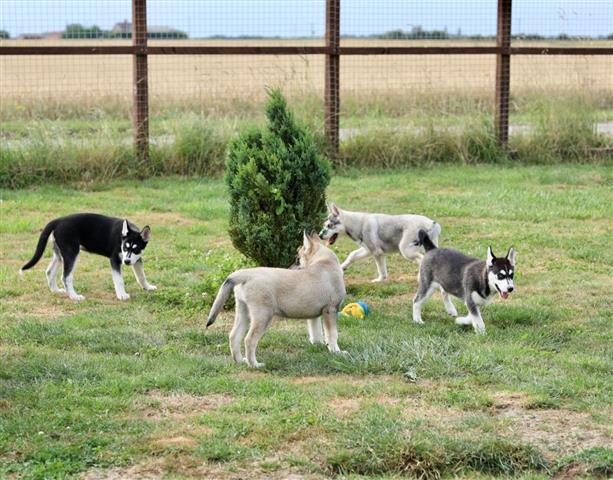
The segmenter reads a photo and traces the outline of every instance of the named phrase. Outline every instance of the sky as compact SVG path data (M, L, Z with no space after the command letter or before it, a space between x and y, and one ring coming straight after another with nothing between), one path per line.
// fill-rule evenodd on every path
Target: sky
M191 38L206 37L215 35L242 36L321 37L324 32L325 0L148 0L148 24L170 26L186 32ZM366 35L398 29L409 30L416 25L428 30L447 30L451 33L494 35L496 30L496 0L341 0L341 35ZM80 23L87 26L96 25L104 29L111 29L116 22L131 18L131 0L0 0L0 29L7 30L13 37L20 34L63 30L67 23ZM547 36L553 36L563 33L574 36L595 36L613 34L613 0L513 0L513 33L535 33Z

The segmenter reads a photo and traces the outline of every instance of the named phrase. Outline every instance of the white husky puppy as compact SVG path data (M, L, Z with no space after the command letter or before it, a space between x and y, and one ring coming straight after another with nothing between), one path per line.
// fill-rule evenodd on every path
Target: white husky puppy
M311 343L326 343L330 352L341 352L337 343L337 312L346 292L340 262L334 253L320 242L316 235L310 236L303 236L303 245L299 251L300 269L267 268L263 267L239 270L228 276L220 288L208 317L207 327L213 324L219 312L233 291L236 299L235 320L233 328L229 336L231 353L235 361L239 363L243 361L240 346L241 341L245 336L246 363L253 368L259 368L265 365L256 361L256 349L259 341L274 316L302 319L307 319L309 335ZM323 326L325 338L322 333L321 315L324 319Z
M387 280L387 270L385 254L399 252L406 258L419 264L423 256L420 250L418 232L423 229L427 232L432 242L437 245L441 229L440 224L423 215L397 215L375 214L342 210L334 204L328 205L329 215L320 233L320 238L328 241L329 246L334 244L340 234L344 233L361 247L350 253L341 266L344 271L355 261L370 256L374 256L378 271L378 277L372 282L380 282Z

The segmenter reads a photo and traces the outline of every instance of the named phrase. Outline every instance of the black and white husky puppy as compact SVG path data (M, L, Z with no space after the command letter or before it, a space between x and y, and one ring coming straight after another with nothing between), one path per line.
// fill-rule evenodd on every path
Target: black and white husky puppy
M456 318L456 323L462 325L472 325L476 332L485 334L485 327L480 311L480 306L489 304L498 293L505 300L514 289L513 279L515 268L516 251L511 247L504 258L498 258L493 253L491 247L488 247L486 261L467 256L453 249L437 248L424 230L419 230L419 242L427 252L421 262L418 279L418 291L413 300L413 321L422 324L421 307L436 290L440 288L447 313ZM457 317L457 311L450 298L450 294L463 300L468 308L468 315L464 317Z
M73 275L80 249L110 258L113 282L118 300L126 300L131 298L125 290L121 269L121 263L132 266L136 278L141 287L146 290L156 290L155 286L147 282L144 272L142 256L151 236L151 229L147 225L141 230L127 220L90 213L81 213L63 217L53 220L46 225L41 234L33 258L22 267L22 271L33 267L43 255L48 240L51 236L53 255L52 260L46 271L46 275L49 287L52 292L67 292L72 300L81 300L85 298L76 292L73 285ZM56 275L63 263L62 279L66 289L57 287Z

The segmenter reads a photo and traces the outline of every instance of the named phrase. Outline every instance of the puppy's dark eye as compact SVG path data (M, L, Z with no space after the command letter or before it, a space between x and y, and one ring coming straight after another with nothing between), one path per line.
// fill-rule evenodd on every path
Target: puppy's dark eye
M506 276L501 273L500 272L497 276L497 277L499 280L503 280L505 277Z

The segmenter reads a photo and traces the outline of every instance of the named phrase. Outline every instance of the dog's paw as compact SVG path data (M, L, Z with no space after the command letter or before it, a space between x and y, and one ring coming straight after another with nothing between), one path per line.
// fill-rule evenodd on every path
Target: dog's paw
M149 284L143 288L148 291L153 291L157 290L157 286Z
M75 295L70 295L70 299L77 301L81 301L85 300L85 297L83 295L77 294L73 294Z
M454 308L447 308L446 311L450 316L457 317L458 313L456 309L455 310L455 306Z
M250 362L247 358L243 358L243 363L247 364L250 368L259 369L263 368L265 365L265 363L261 363L256 361L254 363Z
M58 288L51 289L52 294L53 293L57 293L59 294L64 293L66 292L65 288L61 288L57 287Z
M472 325L472 319L469 317L458 317L455 319L455 323L459 325L464 325L464 326L468 325Z
M426 323L420 318L414 318L413 321L414 323L422 325Z
M386 281L386 278L378 277L372 280L371 279L371 283L381 283Z
M486 334L486 330L485 327L475 326L474 325L474 330L476 334L480 335L484 335Z
M120 293L116 295L118 299L123 301L128 300L130 299L130 295L127 293Z
M340 354L344 355L347 354L349 353L347 352L342 350L337 346L339 345L332 346L328 345L328 348L331 353Z

